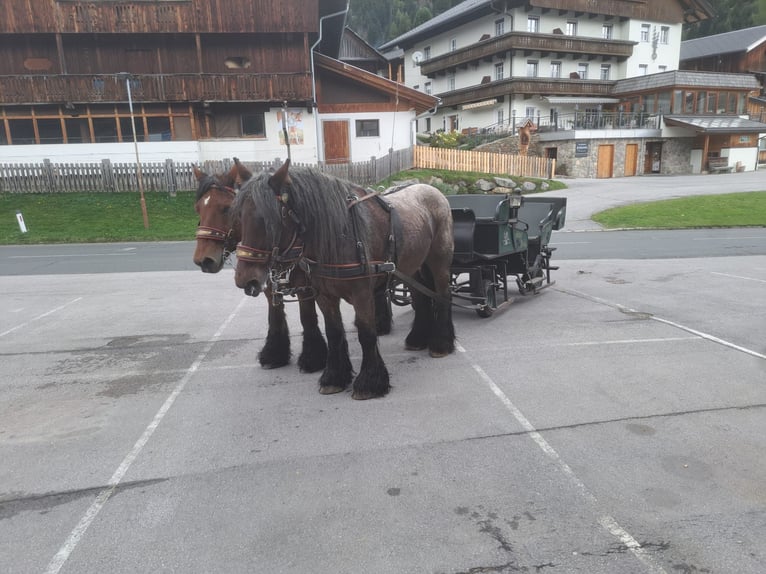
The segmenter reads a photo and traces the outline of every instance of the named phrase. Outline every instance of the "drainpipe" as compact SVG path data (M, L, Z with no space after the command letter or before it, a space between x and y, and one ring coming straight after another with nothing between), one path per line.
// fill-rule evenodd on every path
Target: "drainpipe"
M312 106L314 107L315 125L317 148L317 159L318 163L324 155L323 145L320 133L320 125L316 92L316 83L314 57L314 49L322 42L323 28L323 24L326 19L348 14L350 0L347 0L346 8L337 12L326 15L320 18L319 27L319 35L317 41L310 47L310 60L312 83Z

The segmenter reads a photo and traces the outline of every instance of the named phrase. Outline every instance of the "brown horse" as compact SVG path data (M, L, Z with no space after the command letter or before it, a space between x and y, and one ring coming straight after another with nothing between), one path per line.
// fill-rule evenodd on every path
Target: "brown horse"
M234 157L234 165L227 174L209 176L195 166L193 170L198 183L195 208L200 218L197 230L194 262L206 273L216 273L220 271L228 255L234 248L239 240L239 232L229 214L237 194L235 185L251 179L252 173ZM308 289L296 290L299 303L301 323L303 327L302 351L298 359L299 370L306 372L316 372L326 366L327 345L319 328L314 296ZM267 369L280 367L288 364L291 356L289 331L286 319L283 297L274 298L271 288L267 288L264 293L268 301L268 331L266 341L258 356L260 364ZM303 278L295 281L307 286L308 282Z
M289 159L274 175L262 174L243 184L235 205L234 217L240 220L242 242L237 249L238 261L235 277L236 285L254 297L284 270L285 260L289 260L288 267L304 269L317 293L317 302L323 314L329 350L327 365L319 381L321 394L341 392L351 384L352 371L339 303L342 298L352 304L363 356L360 370L353 382L353 399L364 399L383 396L390 390L389 375L378 349L374 300L385 294L393 267L399 279L415 279L437 294L433 299L413 289L414 322L406 340L406 349L428 349L433 357L441 357L453 352L455 338L451 312L450 267L453 252L452 219L449 203L439 190L429 185L417 184L383 196L368 192L356 185L309 168L290 168Z

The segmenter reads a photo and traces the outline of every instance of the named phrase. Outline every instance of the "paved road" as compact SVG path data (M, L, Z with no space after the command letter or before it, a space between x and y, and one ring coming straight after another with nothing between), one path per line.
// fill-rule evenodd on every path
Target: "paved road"
M456 310L459 351L440 361L401 348L412 313L397 307L394 332L379 342L395 387L386 399L356 403L347 395L319 396L315 374L300 374L294 366L266 372L256 365L267 313L263 300L245 298L233 285L231 269L210 277L195 271L146 270L141 273L58 273L62 258L44 264L50 273L0 276L0 568L5 573L118 573L153 572L445 574L534 572L599 574L758 573L766 572L766 433L762 432L766 403L766 254L650 259L562 258L556 285L538 296L522 299L488 319ZM354 365L360 361L349 309L344 309ZM113 247L99 265L137 258ZM290 308L289 321L296 353L300 343L296 312ZM556 241L604 236L613 234L561 233Z
M609 208L633 203L697 195L704 195L748 191L766 191L766 170L760 171L713 175L671 176L648 176L628 178L600 179L578 179L564 180L569 189L561 191L553 191L542 194L551 196L564 195L568 197L566 231L598 230L602 228L590 219L593 213Z

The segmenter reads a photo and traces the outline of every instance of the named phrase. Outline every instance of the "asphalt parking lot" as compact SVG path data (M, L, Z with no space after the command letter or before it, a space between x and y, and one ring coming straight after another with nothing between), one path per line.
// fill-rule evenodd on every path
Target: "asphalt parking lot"
M487 320L462 310L455 312L459 351L443 360L402 350L411 311L398 308L394 332L379 341L394 387L387 398L358 403L347 393L324 397L317 392L317 374L300 374L294 365L265 372L255 360L265 333L265 300L244 298L233 284L230 269L214 277L191 271L0 277L0 401L0 561L4 573L192 572L473 573L483 572L648 573L703 572L762 573L766 567L766 432L766 323L763 319L766 256L676 259L562 261L556 285L536 297L523 298ZM288 309L295 352L301 343L296 311ZM350 311L346 311L353 362L360 363Z
M411 311L397 308L394 333L379 340L394 386L387 398L357 403L347 393L324 397L317 392L317 374L301 374L295 366L263 371L255 360L265 334L265 300L246 299L233 285L231 268L212 278L177 265L177 246L161 245L154 254L124 244L88 254L40 247L0 264L0 570L7 573L110 572L407 573L474 574L487 572L638 573L761 573L766 570L766 476L764 418L766 374L766 262L760 233L733 234L714 256L564 259L553 287L538 296L523 298L487 320L462 310L454 312L459 351L441 360L402 350ZM569 181L567 231L598 230L589 215L604 207L664 197L764 189L762 172L703 177ZM556 233L562 253L591 249L588 234ZM345 314L354 365L361 361L348 307ZM301 343L296 311L288 312L295 353ZM143 272L120 272L122 263L141 257ZM94 261L98 270L82 272L86 260Z

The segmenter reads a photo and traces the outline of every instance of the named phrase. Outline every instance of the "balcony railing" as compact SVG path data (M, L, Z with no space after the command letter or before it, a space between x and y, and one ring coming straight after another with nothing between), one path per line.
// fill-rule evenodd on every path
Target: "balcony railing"
M443 106L452 106L494 98L510 94L547 95L606 96L611 96L611 89L615 82L603 80L588 80L557 78L515 77L439 94Z
M512 50L523 50L529 52L554 53L559 57L569 54L578 54L586 56L624 60L631 56L636 42L617 40L609 40L553 34L539 34L523 32L511 32L506 34L475 43L467 47L434 57L422 62L420 66L421 74L432 77L438 73L484 59L488 59Z
M311 100L312 94L310 72L300 73L253 74L180 74L136 75L129 79L133 101L146 103L200 101L282 101ZM74 103L127 102L127 91L124 77L113 75L40 75L0 76L0 102L7 104Z

